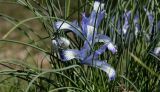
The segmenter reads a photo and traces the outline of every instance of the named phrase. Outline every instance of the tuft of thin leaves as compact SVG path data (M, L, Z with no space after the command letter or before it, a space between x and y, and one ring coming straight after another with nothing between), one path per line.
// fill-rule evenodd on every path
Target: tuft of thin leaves
M3 49L4 46L13 53L19 53L14 51L10 48L15 45L19 50L18 46L22 46L22 48L26 53L25 57L20 59L15 57L1 58L0 61L0 73L1 77L0 82L0 91L3 92L38 92L70 91L83 92L117 92L121 91L123 92L127 91L140 92L160 92L160 56L158 52L154 53L156 47L160 47L160 31L159 27L160 23L160 6L159 8L160 2L157 0L117 0L96 0L104 3L105 13L105 17L100 25L97 29L98 32L104 35L108 35L111 39L117 46L118 50L116 54L114 55L110 52L107 51L97 58L104 60L107 60L116 70L117 75L114 81L109 82L107 78L105 73L97 69L86 66L80 64L78 60L72 60L69 62L64 63L60 58L59 54L53 50L52 43L51 41L57 37L63 37L68 38L70 42L69 49L80 49L83 45L83 40L79 39L74 33L70 32L57 31L52 24L60 20L68 23L71 21L78 20L78 26L80 24L82 13L86 13L87 16L89 16L93 8L94 0L6 0L0 1L0 5L6 4L7 5L16 5L31 13L32 17L21 20L9 15L5 14L0 11L0 18L13 26L9 30L5 30L0 38L0 54L6 53ZM43 59L38 61L34 59L37 53L42 54ZM38 30L33 29L35 26L29 25L36 20L39 28ZM93 49L98 49L101 45L101 43L97 43ZM25 39L14 38L11 36L15 34ZM136 25L140 25L140 30L135 33ZM45 60L48 64L46 70L43 67ZM122 29L127 29L127 32L124 34ZM126 17L128 13L129 10L130 14L130 18ZM137 21L135 21L136 14L139 17ZM154 21L149 21L152 20L152 15L154 17ZM151 18L147 15L152 14ZM19 13L18 11L14 13Z

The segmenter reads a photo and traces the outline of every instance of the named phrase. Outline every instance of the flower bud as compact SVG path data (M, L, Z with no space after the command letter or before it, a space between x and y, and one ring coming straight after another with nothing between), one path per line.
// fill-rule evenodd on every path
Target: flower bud
M100 12L99 11L104 9L104 3L100 3L99 1L95 1L94 3L93 10L95 10L96 12Z
M52 40L53 49L56 50L63 49L67 49L69 47L70 43L71 42L67 39L63 37L58 37L60 38L56 38Z

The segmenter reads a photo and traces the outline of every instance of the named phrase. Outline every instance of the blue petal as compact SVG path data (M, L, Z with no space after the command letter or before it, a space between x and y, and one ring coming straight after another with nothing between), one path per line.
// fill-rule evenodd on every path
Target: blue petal
M137 13L134 17L133 22L134 20L135 32L136 37L137 35L140 30L140 24L138 23L139 21L139 15Z
M160 21L158 21L157 26L157 27L160 32Z
M107 50L108 45L107 44L103 44L105 45L102 45L99 49L94 52L92 52L88 57L87 56L85 60L88 61L92 60L93 59L98 59L98 56L105 52L106 48Z
M54 24L55 28L59 31L59 30L68 29L63 31L71 31L81 38L83 41L84 39L84 37L81 31L81 28L76 25L72 23L68 23L63 21L59 21Z
M144 9L148 17L149 23L151 25L153 25L154 19L154 17L151 11L150 13L145 7Z
M83 48L87 50L86 48L88 48L89 51L92 45L93 46L94 46L94 42L93 42L95 37L97 33L97 29L94 27L90 25L88 25L89 19L84 15L86 14L82 14L82 20L81 25L82 23L82 27L83 31L82 29L83 34L87 37L84 43L84 44Z
M93 59L98 59L98 56L105 52L105 51L108 47L108 51L109 49L114 55L117 51L117 50L116 46L112 43L110 39L108 41L108 37L104 35L101 35L101 38L103 39L99 39L99 42L104 42L104 46L103 44L99 49L94 52L92 52L87 58L86 56L86 61L89 61ZM87 48L86 47L87 50L86 51L89 49ZM87 54L84 55L87 56Z
M98 68L102 70L107 73L107 74L109 78L109 80L114 80L115 78L116 73L114 69L114 68L111 67L106 61L96 60L88 60L90 61L85 61L81 63L84 64L94 67Z
M93 10L91 14L89 20L90 18L89 25L94 26L97 28L98 28L98 27L105 15L105 11L97 12Z
M144 9L148 17L150 27L149 31L151 35L153 28L154 17L151 11L150 13L145 7Z
M88 25L87 26L87 39L86 39L82 48L83 49L87 51L91 51L89 50L94 46L95 42L95 38L97 34L97 29L92 26Z
M117 51L116 46L114 44L111 43L107 44L108 51L109 49L114 55Z
M97 27L98 27L102 20L105 16L105 11L101 11L98 17L97 23Z
M71 49L67 49L69 50L64 50L60 51L60 54L59 52L61 60L64 61L68 61L74 59L81 59L79 50Z
M102 34L98 34L96 37L95 42L97 42L110 43L111 41L111 39L107 36Z
M87 56L88 58L88 56L90 49L82 47L80 50L80 54L81 58L79 59L84 60Z
M117 52L117 48L116 47L108 36L99 34L98 36L97 34L97 38L96 36L95 42L101 42L106 43L98 50L101 51L105 50L103 49L107 47L113 54ZM101 50L101 49L102 49L103 50Z
M105 51L108 46L108 44L103 44L105 45L102 45L99 49L95 51L96 55L100 55L105 52Z
M160 56L160 47L155 47L153 53L158 56Z
M129 27L129 25L128 24L124 24L122 29L123 31L122 30L123 34L126 34Z
M118 33L121 34L122 32L121 26L121 22L122 21L118 20L117 27Z
M122 29L123 34L126 34L129 27L129 22L131 15L131 11L128 11L124 13L124 17L125 21Z
M130 19L131 15L131 11L126 11L124 14L125 23L126 22L128 22ZM127 24L128 24L129 23L127 23Z
M134 17L134 24L137 24L139 20L139 15L137 13Z
M94 26L96 26L96 23L98 19L97 15L98 17L98 13L96 11L92 11L89 19L89 25Z
M92 54L90 55L85 59L88 61L94 59L98 59L98 56L105 52L108 47L108 51L109 49L114 55L117 51L117 50L115 46L111 43L108 44L105 44L100 47L99 49L94 52L90 53Z
M93 8L94 11L99 12L104 9L104 3L101 3L100 0L95 0Z
M82 19L81 23L82 27L82 32L86 37L87 33L87 27L89 20L85 15L85 13L82 14Z
M91 45L92 42L90 41L94 40L94 39L97 34L97 29L95 27L88 25L87 26L87 39Z

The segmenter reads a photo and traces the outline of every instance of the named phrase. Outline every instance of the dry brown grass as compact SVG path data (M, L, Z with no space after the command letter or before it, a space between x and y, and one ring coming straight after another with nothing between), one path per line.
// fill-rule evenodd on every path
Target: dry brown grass
M0 44L0 57L1 61L3 59L14 58L22 60L26 59L27 56L30 51L32 51L32 50L30 47L29 49L25 46L20 45L16 44L2 43L4 44ZM2 13L6 15L10 16L20 21L34 16L30 11L23 7L15 4L8 4L0 3L0 13ZM0 17L0 40L14 25L9 22L2 17ZM41 67L41 63L42 61L43 68L48 68L49 66L48 60L46 58L42 58L44 57L41 53L35 52L34 52L33 56L32 56L38 67ZM25 42L29 39L27 37L23 35L19 32L21 30L16 30L10 34L7 38L8 39L16 40ZM41 34L39 35L44 34L42 28L41 23L40 25L39 21L35 20L35 21L28 22L27 25L35 31L41 33ZM29 34L32 35L32 33Z

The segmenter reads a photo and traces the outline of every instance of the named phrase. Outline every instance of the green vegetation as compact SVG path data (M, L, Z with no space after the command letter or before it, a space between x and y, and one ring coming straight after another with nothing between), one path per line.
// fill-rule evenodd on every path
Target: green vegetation
M105 17L98 28L98 32L103 34L109 36L117 47L117 53L113 54L107 50L101 55L98 58L102 60L106 60L116 71L116 75L115 80L110 81L106 73L96 68L90 67L91 66L82 65L79 60L74 59L66 62L61 61L59 54L53 50L52 39L58 36L63 37L69 39L71 43L69 48L74 49L80 49L83 45L83 41L77 37L74 33L70 32L64 32L56 33L56 29L55 29L53 24L58 21L66 21L66 22L78 20L79 26L82 18L81 14L85 12L88 17L93 9L94 0L1 0L0 3L0 77L0 92L70 92L138 92L160 92L160 52L158 55L154 54L154 47L160 47L160 30L158 25L160 18L160 2L157 0L116 0L104 0L105 7ZM119 34L118 23L121 19L119 26L122 27L125 21L123 18L123 14L129 10L131 11L131 17L129 23L130 26L127 31L127 36L122 35L124 34ZM141 27L140 31L138 35L134 35L135 31L134 17L137 13L138 10L139 19L138 22ZM147 15L144 8L153 14L154 18L154 32L150 33L151 24L150 23ZM97 45L93 48L98 48L102 44L94 44ZM112 19L113 15L115 17L113 23Z

